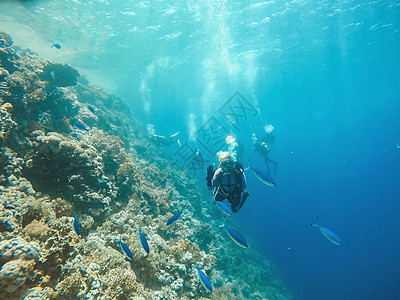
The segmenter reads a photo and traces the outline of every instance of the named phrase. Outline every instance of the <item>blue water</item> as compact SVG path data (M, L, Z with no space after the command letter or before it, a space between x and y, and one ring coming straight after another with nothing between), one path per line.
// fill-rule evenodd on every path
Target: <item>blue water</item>
M183 1L172 4L167 1L72 1L1 1L0 6L0 29L10 34L17 45L31 49L45 58L73 65L92 82L128 100L137 118L154 126L156 133L167 136L179 131L180 143L188 141L193 148L199 147L207 154L194 135L212 115L229 131L245 143L245 159L251 158L253 165L263 169L264 161L252 151L251 133L261 134L265 125L273 124L276 140L271 147L271 158L278 161L277 187L268 187L259 182L250 172L246 174L251 195L243 209L235 216L252 247L257 247L276 267L288 290L298 299L400 299L400 212L399 195L400 173L400 1L245 1ZM218 110L237 91L258 110L239 125L239 131L224 120ZM316 228L309 226L318 218L322 225L337 233L343 241L342 247L331 244ZM179 160L176 153L178 145L165 149L168 155ZM61 43L61 50L50 48L50 41ZM215 156L207 155L209 160L216 160ZM204 183L203 175L195 175Z

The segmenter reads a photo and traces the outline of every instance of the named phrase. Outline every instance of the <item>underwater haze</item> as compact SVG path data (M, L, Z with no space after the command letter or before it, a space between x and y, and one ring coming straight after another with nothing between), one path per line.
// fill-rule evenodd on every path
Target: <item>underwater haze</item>
M185 145L200 149L209 162L217 164L216 152L228 146L220 144L206 145L198 138L202 128L212 120L227 135L232 135L244 145L243 164L266 170L266 163L253 149L252 135L261 136L269 123L274 127L275 142L270 145L270 158L278 163L276 173L272 172L277 186L266 186L249 171L245 171L250 195L242 209L232 217L240 226L240 231L261 254L275 266L279 278L294 299L308 300L333 299L400 299L400 87L400 1L313 1L309 0L279 1L204 1L58 0L19 1L1 0L0 5L0 30L12 36L15 45L29 49L43 58L74 67L91 82L127 101L134 117L142 122L149 131L167 137L178 132L179 143L163 149L165 155L183 165L187 163L179 151ZM186 167L206 197L211 197L203 185L207 164L196 170ZM313 224L317 222L337 234L343 243L335 246ZM231 101L247 105L246 109L229 117L225 109L235 107ZM62 48L51 47L53 42Z

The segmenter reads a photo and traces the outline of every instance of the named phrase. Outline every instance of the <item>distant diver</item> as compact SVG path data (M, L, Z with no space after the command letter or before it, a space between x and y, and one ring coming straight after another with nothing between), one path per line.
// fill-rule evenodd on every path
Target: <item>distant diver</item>
M244 204L249 194L245 189L247 185L243 167L239 162L237 162L234 156L231 152L221 152L218 153L220 165L215 173L211 164L207 169L207 175L206 180L208 189L213 189L213 196L216 201L222 201L226 199L231 204L231 208L234 213L238 212Z
M59 43L55 43L51 41L52 45L51 48L53 48L53 47L57 49L61 49L61 45Z
M206 163L207 163L210 161L205 159L200 149L196 149L189 164L189 169L193 171L195 176L196 174L196 170L203 170Z
M168 137L170 138L163 137L165 136L157 135L155 134L151 136L151 140L155 145L160 146L170 146L178 141L173 139L175 136L179 134L179 132L176 133L172 135Z
M253 133L252 139L254 144L253 151L258 152L263 158L267 167L267 170L268 174L271 174L271 168L270 164L274 165L274 170L273 174L276 174L277 170L277 162L269 158L269 155L270 149L266 142L265 141L258 138Z

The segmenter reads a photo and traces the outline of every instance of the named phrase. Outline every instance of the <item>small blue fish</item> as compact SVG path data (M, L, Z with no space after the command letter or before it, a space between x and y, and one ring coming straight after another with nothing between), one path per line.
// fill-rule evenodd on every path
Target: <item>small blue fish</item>
M45 112L41 112L43 113L39 114L39 123L43 123L46 117L46 116Z
M205 273L195 266L193 266L197 271L201 282L203 286L208 292L212 293L212 287L210 282L208 278L205 274Z
M48 87L42 89L43 95L47 96L51 96L56 93L57 89L56 91L56 88L52 88L52 89Z
M74 230L78 236L80 235L79 222L78 224L77 216L75 216L73 222L73 226Z
M76 128L81 129L79 130L89 131L85 126L85 125L77 121L74 123L74 124Z
M57 43L55 43L51 41L52 44L51 48L55 47L57 49L61 49L61 45Z
M249 167L245 170L250 169L256 177L258 179L263 183L269 186L275 186L276 184L274 179L267 173L263 171L258 169L254 169L251 165L249 159Z
M93 113L94 114L95 114L95 110L93 106L89 105L87 107L89 111Z
M234 213L232 211L228 206L223 203L218 201L214 201L214 202L221 211L224 214L228 216L230 216Z
M125 255L128 259L129 260L133 260L133 256L131 252L127 246L125 246L127 245L120 240L122 239L117 239L118 244L119 243L121 250Z
M147 253L148 255L149 253L149 246L147 241L144 235L143 235L139 229L135 228L138 231L141 244L142 244L142 246Z
M73 132L72 134L71 132L71 136L76 139L78 139L78 137L79 137L77 133Z
M168 220L166 224L167 226L172 224L174 223L178 220L181 215L183 211L183 208L180 212L173 216Z
M100 184L105 184L111 180L107 177L106 176L102 176L102 179L100 180L99 181Z
M317 223L318 224L310 224L311 226L319 228L319 229L323 235L325 237L331 242L336 245L342 245L342 241L341 240L335 233L328 229L322 226L321 226ZM317 221L318 223L318 218L317 217Z
M226 231L230 237L235 243L241 247L246 248L248 248L247 242L246 241L242 235L233 229L229 227L224 224L225 225L218 225L218 227L222 227L226 229Z

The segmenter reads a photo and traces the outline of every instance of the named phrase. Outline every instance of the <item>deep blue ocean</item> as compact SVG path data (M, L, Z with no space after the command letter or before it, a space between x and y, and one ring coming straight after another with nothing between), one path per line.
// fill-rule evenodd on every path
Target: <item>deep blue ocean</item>
M207 160L217 163L215 152L227 146L217 142L213 144L201 136L205 124L240 140L244 146L243 164L250 158L254 167L265 169L264 160L253 151L252 134L261 135L267 124L274 126L275 141L270 147L270 157L278 163L275 188L264 185L250 172L246 172L250 196L242 210L233 217L239 224L251 247L255 247L274 264L288 291L297 299L400 299L400 14L400 1L317 1L305 0L283 1L130 1L126 0L12 1L1 0L0 5L0 30L13 36L14 44L31 50L47 59L72 65L91 82L127 100L144 128L150 123L156 134L168 136L177 132L181 147L177 144L165 148L165 154L187 166L187 158L178 150L186 145L191 149L199 148ZM334 245L310 224L316 222L317 216L321 225L335 232L344 241L341 246ZM203 186L206 164L199 171L187 170ZM235 112L229 122L226 118L228 109L237 110L239 104L245 104L245 110ZM52 42L61 44L61 49L51 48Z

